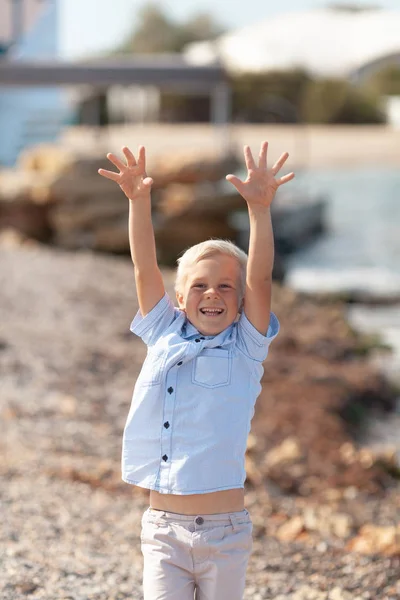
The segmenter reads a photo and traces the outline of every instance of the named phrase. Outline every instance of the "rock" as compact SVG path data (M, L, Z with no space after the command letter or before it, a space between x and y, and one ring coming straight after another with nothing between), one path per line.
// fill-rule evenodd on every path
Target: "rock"
M53 203L52 209L46 216L52 235L52 240L56 245L69 249L89 248L108 252L129 253L128 226L128 201L115 183L102 177L97 173L100 167L110 170L116 170L105 157L75 156L61 152L51 163L47 148L39 148L37 156L33 150L21 159L21 166L30 173L39 171L53 174L59 166L58 176L52 180L48 191ZM234 239L236 232L228 223L228 215L233 206L243 206L243 201L238 194L222 192L217 182L238 164L233 157L208 157L194 151L191 155L174 155L173 159L160 156L153 160L154 177L153 194L153 206L154 224L159 260L168 264L189 245L211 237L226 237Z
M155 235L158 260L164 264L169 265L175 265L177 257L188 247L212 237L234 239L235 235L235 231L223 220L210 219L206 217L195 217L189 216L169 219L168 221L155 222Z
M348 538L351 534L354 526L353 520L350 515L343 513L337 513L331 516L331 532L336 536L340 538L344 539Z
M74 163L76 159L73 153L65 148L58 144L42 144L27 148L21 151L18 158L17 167L19 171L35 173L36 176L46 174L54 174L59 175L70 167Z
M243 210L245 206L243 198L236 192L227 192L220 185L207 182L193 185L171 184L159 195L160 200L157 204L157 211L166 217L165 222L168 223L168 217L175 217L179 216L196 218L199 217L211 219L223 219L229 221L229 215L236 210Z
M3 204L8 203L8 204L20 202L28 204L45 205L53 202L54 198L52 194L51 187L58 175L53 173L38 173L30 171L26 171L14 169L4 169L0 171L0 203Z
M26 198L13 202L2 202L0 198L0 231L7 229L11 229L20 233L25 238L32 238L43 242L48 241L51 237L51 228L49 220L49 207L46 205L37 205Z
M366 554L371 554L382 553L386 555L400 555L400 525L394 526L381 527L371 524L365 524L360 529L357 536L350 540L346 547L350 550Z
M245 457L246 473L246 478L251 484L255 486L259 486L262 482L263 477L259 470L257 465L247 453Z
M322 506L317 507L313 506L306 507L303 514L305 528L310 532L315 531L319 532L325 539L334 536L343 539L347 538L352 534L354 527L354 522L350 514L336 512L329 506Z
M209 154L204 150L188 150L184 152L175 152L166 156L157 156L152 159L151 166L148 171L154 179L155 189L166 187L169 183L188 184L194 184L200 181L204 181L215 182L225 178L226 174L230 173L236 169L238 165L238 161L237 157L233 155L227 156L219 156L214 153Z
M0 171L0 231L10 228L20 232L23 236L46 242L51 237L51 229L48 217L51 204L55 201L51 193L51 183L53 176L39 176L33 173L8 170Z
M16 229L12 227L8 227L0 231L0 247L9 249L16 248L23 245L35 245L35 241L29 238Z
M305 531L304 520L301 516L296 516L289 520L280 527L277 532L277 538L282 541L289 541L294 540L298 537L301 532Z
M265 458L265 462L267 466L276 466L283 462L287 462L294 461L302 456L301 450L297 441L295 437L289 437L284 440L280 445L275 447L267 453Z
M348 592L337 586L336 586L331 590L330 589L329 594L328 596L329 600L353 600L353 595Z

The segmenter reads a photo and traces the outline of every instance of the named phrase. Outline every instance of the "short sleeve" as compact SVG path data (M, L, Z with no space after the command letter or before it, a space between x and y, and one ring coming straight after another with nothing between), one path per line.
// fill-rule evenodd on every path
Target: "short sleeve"
M279 333L280 326L279 321L275 314L271 312L270 315L270 320L267 333L266 335L261 334L251 323L243 311L237 324L237 345L242 352L252 359L262 362L267 358L269 347L271 343Z
M130 325L130 331L138 336L149 346L154 345L163 333L172 323L175 320L177 312L168 294L165 292L163 297L153 308L150 312L143 317L139 309Z

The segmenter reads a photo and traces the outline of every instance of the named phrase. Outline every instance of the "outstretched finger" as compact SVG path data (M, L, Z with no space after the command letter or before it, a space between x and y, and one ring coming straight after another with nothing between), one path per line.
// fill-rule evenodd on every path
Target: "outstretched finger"
M154 182L152 178L150 177L145 177L147 178L143 179L143 184L147 187L152 186Z
M278 180L277 181L278 186L283 184L291 180L295 177L295 174L292 172L282 177Z
M103 176L114 181L118 182L120 175L117 173L103 169L99 168L101 169L98 169L98 173Z
M244 145L244 153L246 165L248 170L252 170L256 169L256 165L253 157L251 151L250 147L246 145L245 147Z
M127 163L129 167L136 166L136 160L133 154L129 148L128 147L124 147L122 150L127 160Z
M111 153L108 153L107 156L108 159L121 171L125 170L126 166L117 156Z
M137 164L144 172L145 168L145 147L143 146L139 146L139 151Z
M259 155L259 168L261 168L265 169L267 165L267 160L268 142L264 141L261 146L261 147Z
M274 175L279 172L279 171L288 158L289 154L288 152L284 152L272 168L272 172Z
M232 174L228 174L226 177L226 180L233 184L234 186L241 195L243 191L243 189L244 183L236 176Z

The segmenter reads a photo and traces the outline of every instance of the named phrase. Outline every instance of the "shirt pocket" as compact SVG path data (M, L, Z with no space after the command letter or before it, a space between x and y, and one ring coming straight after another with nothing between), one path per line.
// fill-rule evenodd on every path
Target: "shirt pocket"
M148 386L159 385L162 380L162 375L165 365L167 355L165 351L157 350L148 350L148 353L144 362L138 378L138 383L143 386Z
M229 350L219 349L204 349L199 356L194 359L192 371L192 383L207 388L214 388L229 385L231 381L232 358Z

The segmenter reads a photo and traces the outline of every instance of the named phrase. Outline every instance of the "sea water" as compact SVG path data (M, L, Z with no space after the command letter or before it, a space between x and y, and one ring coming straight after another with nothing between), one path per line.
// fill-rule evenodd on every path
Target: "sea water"
M299 195L324 195L328 202L326 214L327 232L309 246L289 257L286 262L287 270L286 284L295 289L310 292L326 291L335 292L345 292L368 300L375 299L376 303L355 303L348 306L347 316L351 325L360 331L379 334L382 342L392 347L392 355L383 357L378 364L388 377L400 385L400 171L370 167L364 169L334 170L296 173L296 184ZM398 455L400 460L400 398L397 413L388 418L377 419L371 423L369 445L396 445L399 449Z

